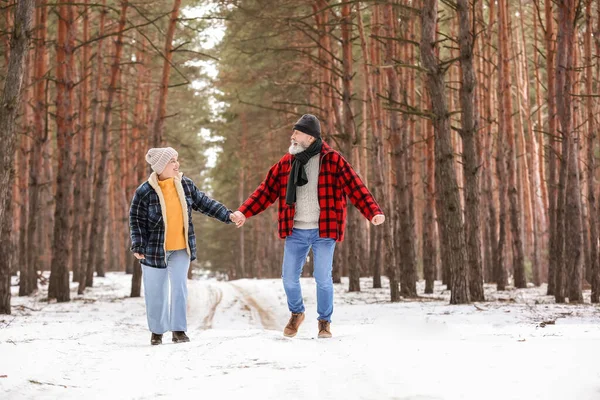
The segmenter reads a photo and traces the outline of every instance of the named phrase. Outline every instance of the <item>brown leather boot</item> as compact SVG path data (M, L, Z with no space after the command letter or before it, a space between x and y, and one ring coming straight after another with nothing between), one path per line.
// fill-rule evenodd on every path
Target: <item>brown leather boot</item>
M319 328L318 338L331 338L332 336L330 329L330 323L327 321L323 320L319 320L318 323L318 330Z
M162 334L158 334L152 333L151 340L151 345L158 345L162 344Z
M182 331L173 331L172 336L172 342L176 343L189 342L190 340L188 336Z
M289 337L293 337L297 334L298 330L298 329L304 320L305 318L305 314L303 313L292 313L289 321L287 325L284 330L284 336Z

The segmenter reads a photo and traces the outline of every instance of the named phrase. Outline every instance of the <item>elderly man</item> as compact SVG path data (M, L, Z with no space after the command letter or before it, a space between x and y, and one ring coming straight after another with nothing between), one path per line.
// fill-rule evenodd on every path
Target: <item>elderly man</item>
M385 216L372 195L349 163L340 154L322 141L319 120L314 116L306 113L294 124L289 151L269 171L266 178L234 214L239 228L245 223L245 219L261 213L279 198L278 226L280 238L285 239L282 278L291 317L283 332L286 337L294 337L305 317L300 278L308 253L312 246L314 257L314 273L317 289L318 338L328 338L332 336L330 326L333 309L333 293L332 266L336 241L343 241L346 218L346 195L364 216L375 225L383 224Z

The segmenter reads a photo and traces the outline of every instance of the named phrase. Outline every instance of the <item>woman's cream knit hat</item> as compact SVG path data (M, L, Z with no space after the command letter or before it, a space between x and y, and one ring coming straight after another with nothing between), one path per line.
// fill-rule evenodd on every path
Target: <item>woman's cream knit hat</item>
M158 174L162 173L170 160L174 157L178 156L178 152L169 146L165 148L153 148L149 149L145 157L146 161L150 164L152 169Z

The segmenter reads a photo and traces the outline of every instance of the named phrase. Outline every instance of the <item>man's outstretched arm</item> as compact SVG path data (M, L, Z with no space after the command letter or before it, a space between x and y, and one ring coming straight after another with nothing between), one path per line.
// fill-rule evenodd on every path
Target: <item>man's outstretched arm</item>
M278 199L279 195L280 184L279 180L280 162L272 166L265 179L238 209L238 212L247 218L257 215L266 209Z
M343 184L343 189L353 205L361 212L361 214L375 225L378 225L384 222L385 218L383 212L375 200L373 196L364 183L349 163L342 157L340 157L340 178Z

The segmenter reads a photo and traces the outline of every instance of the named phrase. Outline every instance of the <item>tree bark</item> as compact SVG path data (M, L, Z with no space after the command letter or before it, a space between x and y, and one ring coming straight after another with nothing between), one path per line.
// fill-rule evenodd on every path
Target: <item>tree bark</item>
M556 69L557 107L563 142L563 158L566 162L567 178L566 186L560 188L565 190L565 215L564 270L568 278L567 294L571 303L579 303L583 301L581 285L581 262L583 238L582 236L581 193L579 174L579 137L577 131L572 124L572 106L571 95L574 91L571 75L572 73L575 29L577 3L573 0L562 0L558 2L559 8Z
M174 0L172 11L166 35L164 53L164 61L160 88L157 101L157 105L153 127L153 147L161 147L163 140L164 120L166 116L166 106L169 82L172 58L173 54L173 42L181 1L182 0Z
M0 102L0 141L4 144L0 148L0 226L3 244L10 240L10 228L5 229L7 224L13 226L10 217L12 212L10 198L11 180L14 176L14 154L16 139L16 121L19 108L27 56L33 32L33 21L35 2L31 0L22 0L17 3L15 13L13 29L10 36L10 53L4 88ZM11 314L11 291L10 287L11 273L10 257L3 257L4 261L0 263L0 314Z
M102 79L104 76L104 51L103 40L99 38L96 53L96 67L92 90L94 97L91 101L92 102L91 123L89 141L89 148L86 147L86 151L87 167L84 179L82 179L82 193L84 209L89 210L93 210L93 184L96 168L96 148L100 106L102 102ZM93 285L93 279L94 265L89 264L90 256L90 241L92 217L92 212L86 212L83 217L83 230L82 235L81 258L83 265L80 271L80 275L78 289L78 294L83 294L86 287ZM99 28L98 36L102 38L105 33L105 26L106 12L103 8L100 15ZM103 6L107 0L103 0Z
M87 157L86 152L89 146L89 135L88 114L89 102L88 98L89 90L89 81L88 74L90 59L90 45L83 45L83 56L81 62L81 85L78 134L76 156L76 173L80 178L82 183L86 180L87 164ZM72 251L73 282L79 282L82 275L82 270L85 270L82 260L82 250L86 242L82 241L83 233L86 229L78 224L74 224ZM75 210L82 210L84 206L85 189L86 185L76 185L74 190ZM83 19L83 42L86 43L89 39L89 10L87 6L90 0L84 0Z
M360 162L357 144L357 133L355 127L354 114L352 106L353 88L353 82L352 31L352 8L350 4L346 4L341 7L342 61L342 91L344 140L347 144L349 159L360 174ZM360 224L360 214L355 210L350 209L348 213L348 232L350 233L348 243L349 291L354 292L360 291L361 254L363 251L359 234Z
M558 136L556 113L555 48L555 39L554 18L552 8L552 0L545 0L545 22L546 20L545 33L547 84L548 121L549 129L548 136L550 145L548 149L548 205L549 227L549 255L548 278L548 295L555 295L556 279L556 272L558 268L559 245L557 236L558 232L557 219L558 210L557 169L556 156L558 152L557 142Z
M104 252L106 221L101 220L103 214L105 214L107 203L106 186L109 145L110 129L112 106L117 88L118 74L123 46L123 31L125 24L128 5L127 1L121 1L121 12L118 30L118 35L115 44L115 53L113 63L111 69L110 81L108 89L108 96L104 114L104 119L102 127L102 140L100 152L100 163L97 170L94 189L95 197L94 207L92 213L92 219L90 237L88 245L88 268L95 268L98 272L98 265L101 261ZM90 282L86 282L87 286L92 286L93 280Z
M3 246L2 258L0 256L0 314L11 314L11 272L14 248L12 240L10 240L12 228L12 218L5 218L2 223L0 234L0 240L2 240ZM8 217L13 217L13 202L10 196L7 196L3 206L5 215ZM11 168L11 176L14 180L15 174L14 168Z
M462 124L461 133L463 141L463 157L465 176L465 205L468 263L469 261L469 289L472 301L484 301L482 262L481 255L481 244L479 223L480 213L480 196L479 173L480 167L476 139L479 127L479 116L476 109L475 98L476 82L473 64L474 38L471 32L471 20L468 0L457 0L457 10L459 21L459 32L460 62L462 77L462 83L460 91L461 117Z
M136 97L134 109L135 111L133 118L134 124L132 131L132 135L136 154L140 154L146 146L143 138L146 126L145 119L147 107L145 107L144 99L148 99L145 95L145 90L142 84L147 77L148 71L145 65L145 54L146 40L138 34L138 41L140 45L136 54L136 59L138 62L136 65L136 73L137 77L136 86ZM130 297L140 297L141 293L141 289L142 271L140 262L133 256L130 261L132 265L132 283ZM134 178L140 182L144 179L145 169L137 164L136 167L131 169L135 171ZM133 193L130 197L132 199Z
M513 108L511 88L512 84L510 63L509 38L509 7L506 0L499 0L498 4L499 18L499 39L501 51L500 67L503 71L501 86L502 97L500 105L504 110L505 127L506 145L506 159L508 191L508 196L510 207L510 217L513 258L514 286L518 288L522 288L526 287L524 259L524 247L522 239L521 207L518 189L517 174L517 167L515 134L512 122L512 116Z
M423 241L423 267L425 282L425 294L432 294L434 291L435 280L437 275L437 253L435 245L435 201L434 162L435 158L434 145L434 137L433 126L429 120L422 120L423 136L426 141L425 155L426 169L423 186L425 201L423 211ZM424 110L430 101L425 90L425 83L423 80L423 85L422 103Z
M594 151L596 147L596 138L594 114L593 87L593 79L592 38L593 27L592 16L592 0L586 0L586 21L585 46L586 84L586 101L588 132L587 165L588 203L588 208L590 231L590 239L591 247L590 251L591 273L590 281L591 285L591 303L600 303L600 265L598 251L598 214L596 206L596 189L595 172L596 164Z
M68 261L70 254L70 247L72 231L72 222L73 210L71 205L73 193L73 186L72 177L74 172L71 163L72 138L74 134L73 119L74 59L73 55L74 45L73 29L74 19L73 5L61 5L58 12L59 16L57 48L56 92L56 119L57 131L58 167L56 185L55 219L50 281L48 291L48 299L55 299L59 302L65 302L70 300Z
M363 58L363 79L366 107L365 118L367 118L365 125L371 128L374 137L378 137L377 111L374 98L375 92L372 75L373 73L368 66L373 63L374 55L372 42L371 48L368 47L361 12L361 5L357 2L356 9L360 41ZM369 236L375 237L375 247L370 249L375 252L375 256L370 258L373 277L373 288L381 288L381 272L383 268L382 246L383 236L383 232L379 229L370 231L375 233ZM374 9L372 19L372 25L371 32L375 34L374 32L379 29L377 17L378 13ZM383 183L374 178L375 186L375 192L378 193ZM363 173L367 175L367 159L365 154ZM366 152L366 128L365 130L365 136L363 139L364 149ZM377 154L373 151L373 157L376 158ZM373 165L376 161L377 160L373 160Z
M392 223L397 225L394 234L394 242L398 244L397 263L400 267L400 294L405 297L416 297L416 262L414 252L414 232L411 224L409 204L409 196L407 188L407 174L406 165L407 149L404 142L407 134L407 126L406 119L401 125L398 112L390 112L390 141L393 166L396 176L395 189L397 210L396 217ZM400 102L398 73L391 67L397 57L395 49L396 41L392 39L396 36L395 21L396 17L392 5L385 5L384 10L384 20L387 31L386 36L390 38L386 43L386 50L384 64L389 66L386 70L390 105L394 106Z
M465 235L461 212L459 191L454 163L454 154L452 146L443 72L435 56L434 50L436 41L437 0L424 0L422 11L422 32L420 45L421 55L427 75L427 84L432 102L433 122L435 136L435 152L436 166L435 173L436 191L438 195L436 200L439 231L441 239L441 249L442 263L450 267L452 274L452 283L451 304L461 304L470 302Z

